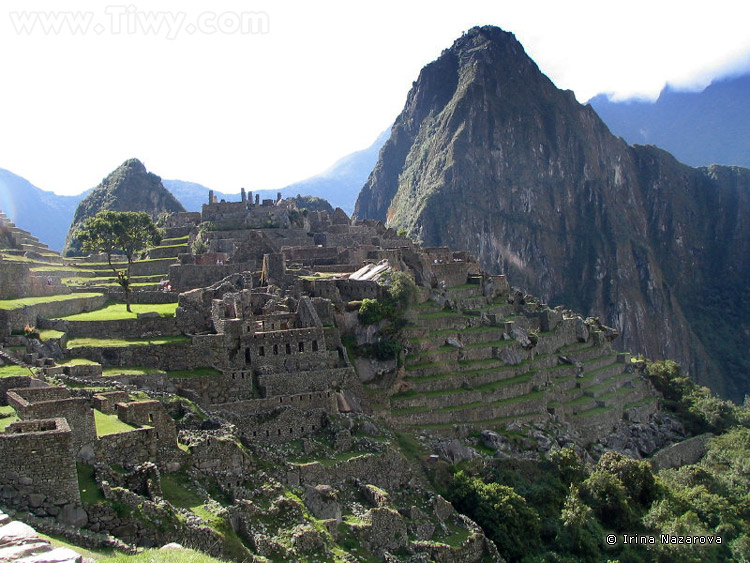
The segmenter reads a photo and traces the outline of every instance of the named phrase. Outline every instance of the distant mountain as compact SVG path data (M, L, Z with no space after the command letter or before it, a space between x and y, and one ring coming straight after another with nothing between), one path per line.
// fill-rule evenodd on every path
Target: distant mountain
M17 226L31 233L54 250L61 251L65 241L65 236L76 208L87 192L74 196L62 196L38 188L25 179L5 169L0 169L0 207Z
M340 207L350 215L353 210L356 198L378 159L378 153L390 134L388 130L381 133L371 146L363 150L355 152L341 158L325 171L317 175L277 190L253 190L253 194L259 194L261 199L268 198L274 199L279 191L285 199L301 195L315 196L325 199L334 207ZM201 205L207 202L209 188L200 184L178 180L163 180L164 186L173 193L188 211L200 211ZM238 201L240 197L239 191L233 194L222 193L215 190L215 194L219 200Z
M162 185L160 177L147 171L144 165L137 159L129 159L111 173L78 204L62 253L66 255L73 255L79 252L79 244L74 235L78 227L88 218L103 210L120 211L145 211L155 218L159 213L185 211L181 203Z
M663 90L656 102L629 101L615 102L602 93L588 101L614 134L622 137L630 144L652 144L668 150L680 161L693 166L720 164L750 166L750 74L715 81L701 92L691 92L677 91L668 87Z
M629 146L610 131L591 107L579 104L572 92L559 90L536 66L513 35L491 26L471 29L421 71L374 169L357 200L355 216L382 220L429 246L446 246L475 253L486 270L508 274L509 281L550 303L595 315L621 332L620 345L654 359L669 358L680 361L698 381L739 402L750 390L750 231L750 168L719 166L692 168L677 161L668 153L653 146Z

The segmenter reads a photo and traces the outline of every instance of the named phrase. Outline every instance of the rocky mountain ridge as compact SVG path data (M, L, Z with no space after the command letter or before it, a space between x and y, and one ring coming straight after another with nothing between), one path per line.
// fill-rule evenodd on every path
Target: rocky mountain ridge
M598 315L622 333L621 346L654 358L674 358L685 364L699 381L739 401L749 388L747 360L739 352L750 345L747 322L750 264L746 256L750 202L750 171L741 168L717 166L695 169L677 162L671 155L653 147L630 146L613 135L591 107L578 104L572 92L558 90L527 55L514 36L493 26L472 29L421 71L354 209L357 217L383 220L427 245L444 245L476 253L484 269L507 273L511 283L525 287L551 304L564 303L587 314Z

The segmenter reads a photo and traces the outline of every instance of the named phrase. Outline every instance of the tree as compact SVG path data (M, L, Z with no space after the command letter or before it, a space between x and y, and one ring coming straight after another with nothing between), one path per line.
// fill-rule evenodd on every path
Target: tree
M99 211L95 216L88 218L76 233L76 238L80 241L82 250L86 252L101 252L107 255L108 264L117 277L117 283L122 287L125 297L127 311L131 313L130 300L130 270L136 254L147 247L158 245L161 240L161 234L148 214L144 212ZM127 260L127 266L124 270L116 268L112 261L112 254L124 254Z

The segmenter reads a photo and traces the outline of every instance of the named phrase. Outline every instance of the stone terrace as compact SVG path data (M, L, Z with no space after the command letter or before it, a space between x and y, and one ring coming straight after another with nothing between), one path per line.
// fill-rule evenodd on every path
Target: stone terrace
M443 309L433 301L427 301L418 307L407 330L410 346L405 362L402 391L391 397L391 415L395 423L451 434L459 427L480 429L497 428L518 420L543 420L553 415L573 423L584 435L591 438L609 430L625 416L643 418L657 407L647 383L630 368L629 356L618 354L612 350L603 330L593 322L534 304L519 304L517 296L502 295L491 298L485 297L480 284L467 284L446 290L445 297L456 305L454 309Z

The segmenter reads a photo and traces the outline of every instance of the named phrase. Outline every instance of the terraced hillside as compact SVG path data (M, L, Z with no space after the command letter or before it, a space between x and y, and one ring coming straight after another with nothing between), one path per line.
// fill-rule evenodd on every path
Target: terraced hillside
M593 319L586 320L560 308L552 310L533 302L524 302L520 294L490 298L484 296L482 288L478 283L447 289L438 300L428 300L412 311L406 333L410 347L405 357L399 392L391 396L391 418L399 425L451 434L502 427L515 421L545 420L552 416L573 424L587 440L603 435L625 417L631 420L645 419L658 405L648 384L634 369L629 355L614 353L609 342L612 334Z

